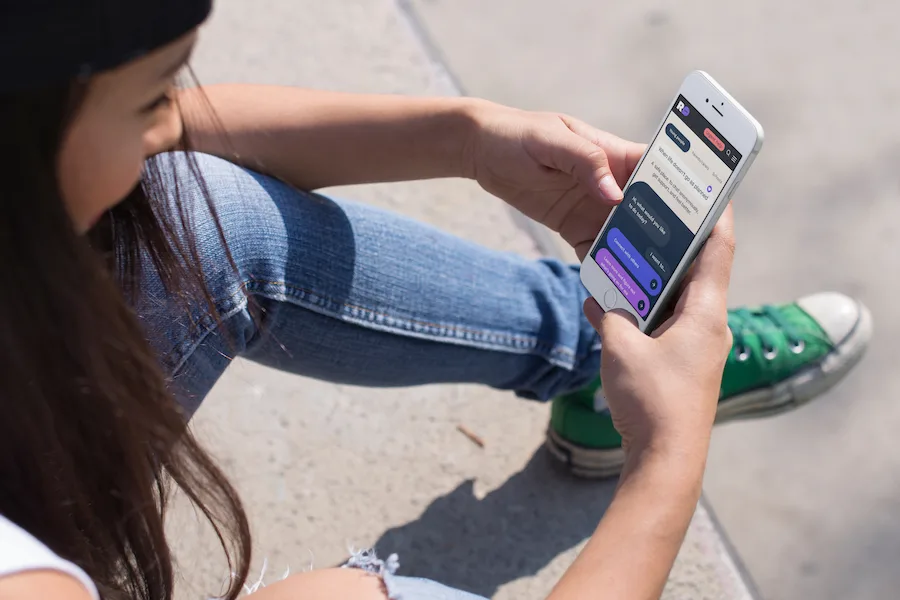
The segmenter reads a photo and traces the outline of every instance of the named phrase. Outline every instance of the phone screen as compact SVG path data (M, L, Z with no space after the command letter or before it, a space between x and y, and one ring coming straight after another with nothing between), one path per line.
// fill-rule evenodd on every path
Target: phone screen
M624 192L624 200L614 213L591 256L640 316L646 318L694 239L741 159L741 155L683 96L679 96L647 153L637 168L631 184Z

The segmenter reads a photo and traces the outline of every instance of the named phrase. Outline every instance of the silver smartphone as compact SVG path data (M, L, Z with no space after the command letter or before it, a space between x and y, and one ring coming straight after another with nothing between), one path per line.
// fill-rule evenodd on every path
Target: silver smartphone
M673 293L753 162L763 143L763 127L706 72L696 71L688 75L672 102L645 153L625 187L623 202L612 211L582 265L581 280L591 294L605 310L622 309L634 315L642 332L655 327Z

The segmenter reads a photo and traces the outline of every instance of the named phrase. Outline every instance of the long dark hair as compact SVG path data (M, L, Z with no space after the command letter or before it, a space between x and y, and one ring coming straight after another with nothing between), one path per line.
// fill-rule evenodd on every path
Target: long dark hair
M235 575L225 597L236 598L247 576L250 558L250 533L245 513L233 487L187 429L185 419L166 387L164 374L122 292L137 294L139 255L148 254L171 295L211 301L200 273L189 266L199 264L199 254L184 212L165 201L151 162L142 186L108 214L89 238L77 234L65 209L57 178L57 163L64 132L77 111L85 84L73 84L0 96L0 279L4 287L0 296L0 513L35 536L60 556L80 566L94 579L104 599L171 600L174 586L173 561L165 538L164 521L170 483L177 485L214 526Z

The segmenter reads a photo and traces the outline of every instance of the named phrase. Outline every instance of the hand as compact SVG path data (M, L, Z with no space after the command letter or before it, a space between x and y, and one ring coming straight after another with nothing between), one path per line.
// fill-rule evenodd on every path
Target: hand
M472 114L477 124L466 148L464 160L466 174L485 189L533 219L560 233L582 260L605 221L611 208L623 199L621 188L628 180L646 146L621 139L563 114L529 112L480 101L473 104Z
M704 464L711 430L715 417L723 370L733 340L727 324L727 293L734 253L733 221L732 210L729 206L701 251L686 279L672 316L649 337L639 331L629 316L617 311L605 313L592 298L585 302L585 314L601 335L602 342L601 377L615 427L622 436L627 459L642 452L677 454L680 458Z

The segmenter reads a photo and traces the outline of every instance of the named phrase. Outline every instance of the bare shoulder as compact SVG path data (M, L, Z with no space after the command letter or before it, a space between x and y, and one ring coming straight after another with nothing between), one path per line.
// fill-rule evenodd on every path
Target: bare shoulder
M247 600L331 600L338 598L349 600L387 600L387 595L381 578L356 569L322 569L292 576L282 581L271 585L247 597Z
M0 600L92 600L92 596L80 581L75 578L62 572L47 570L34 570L0 577Z

